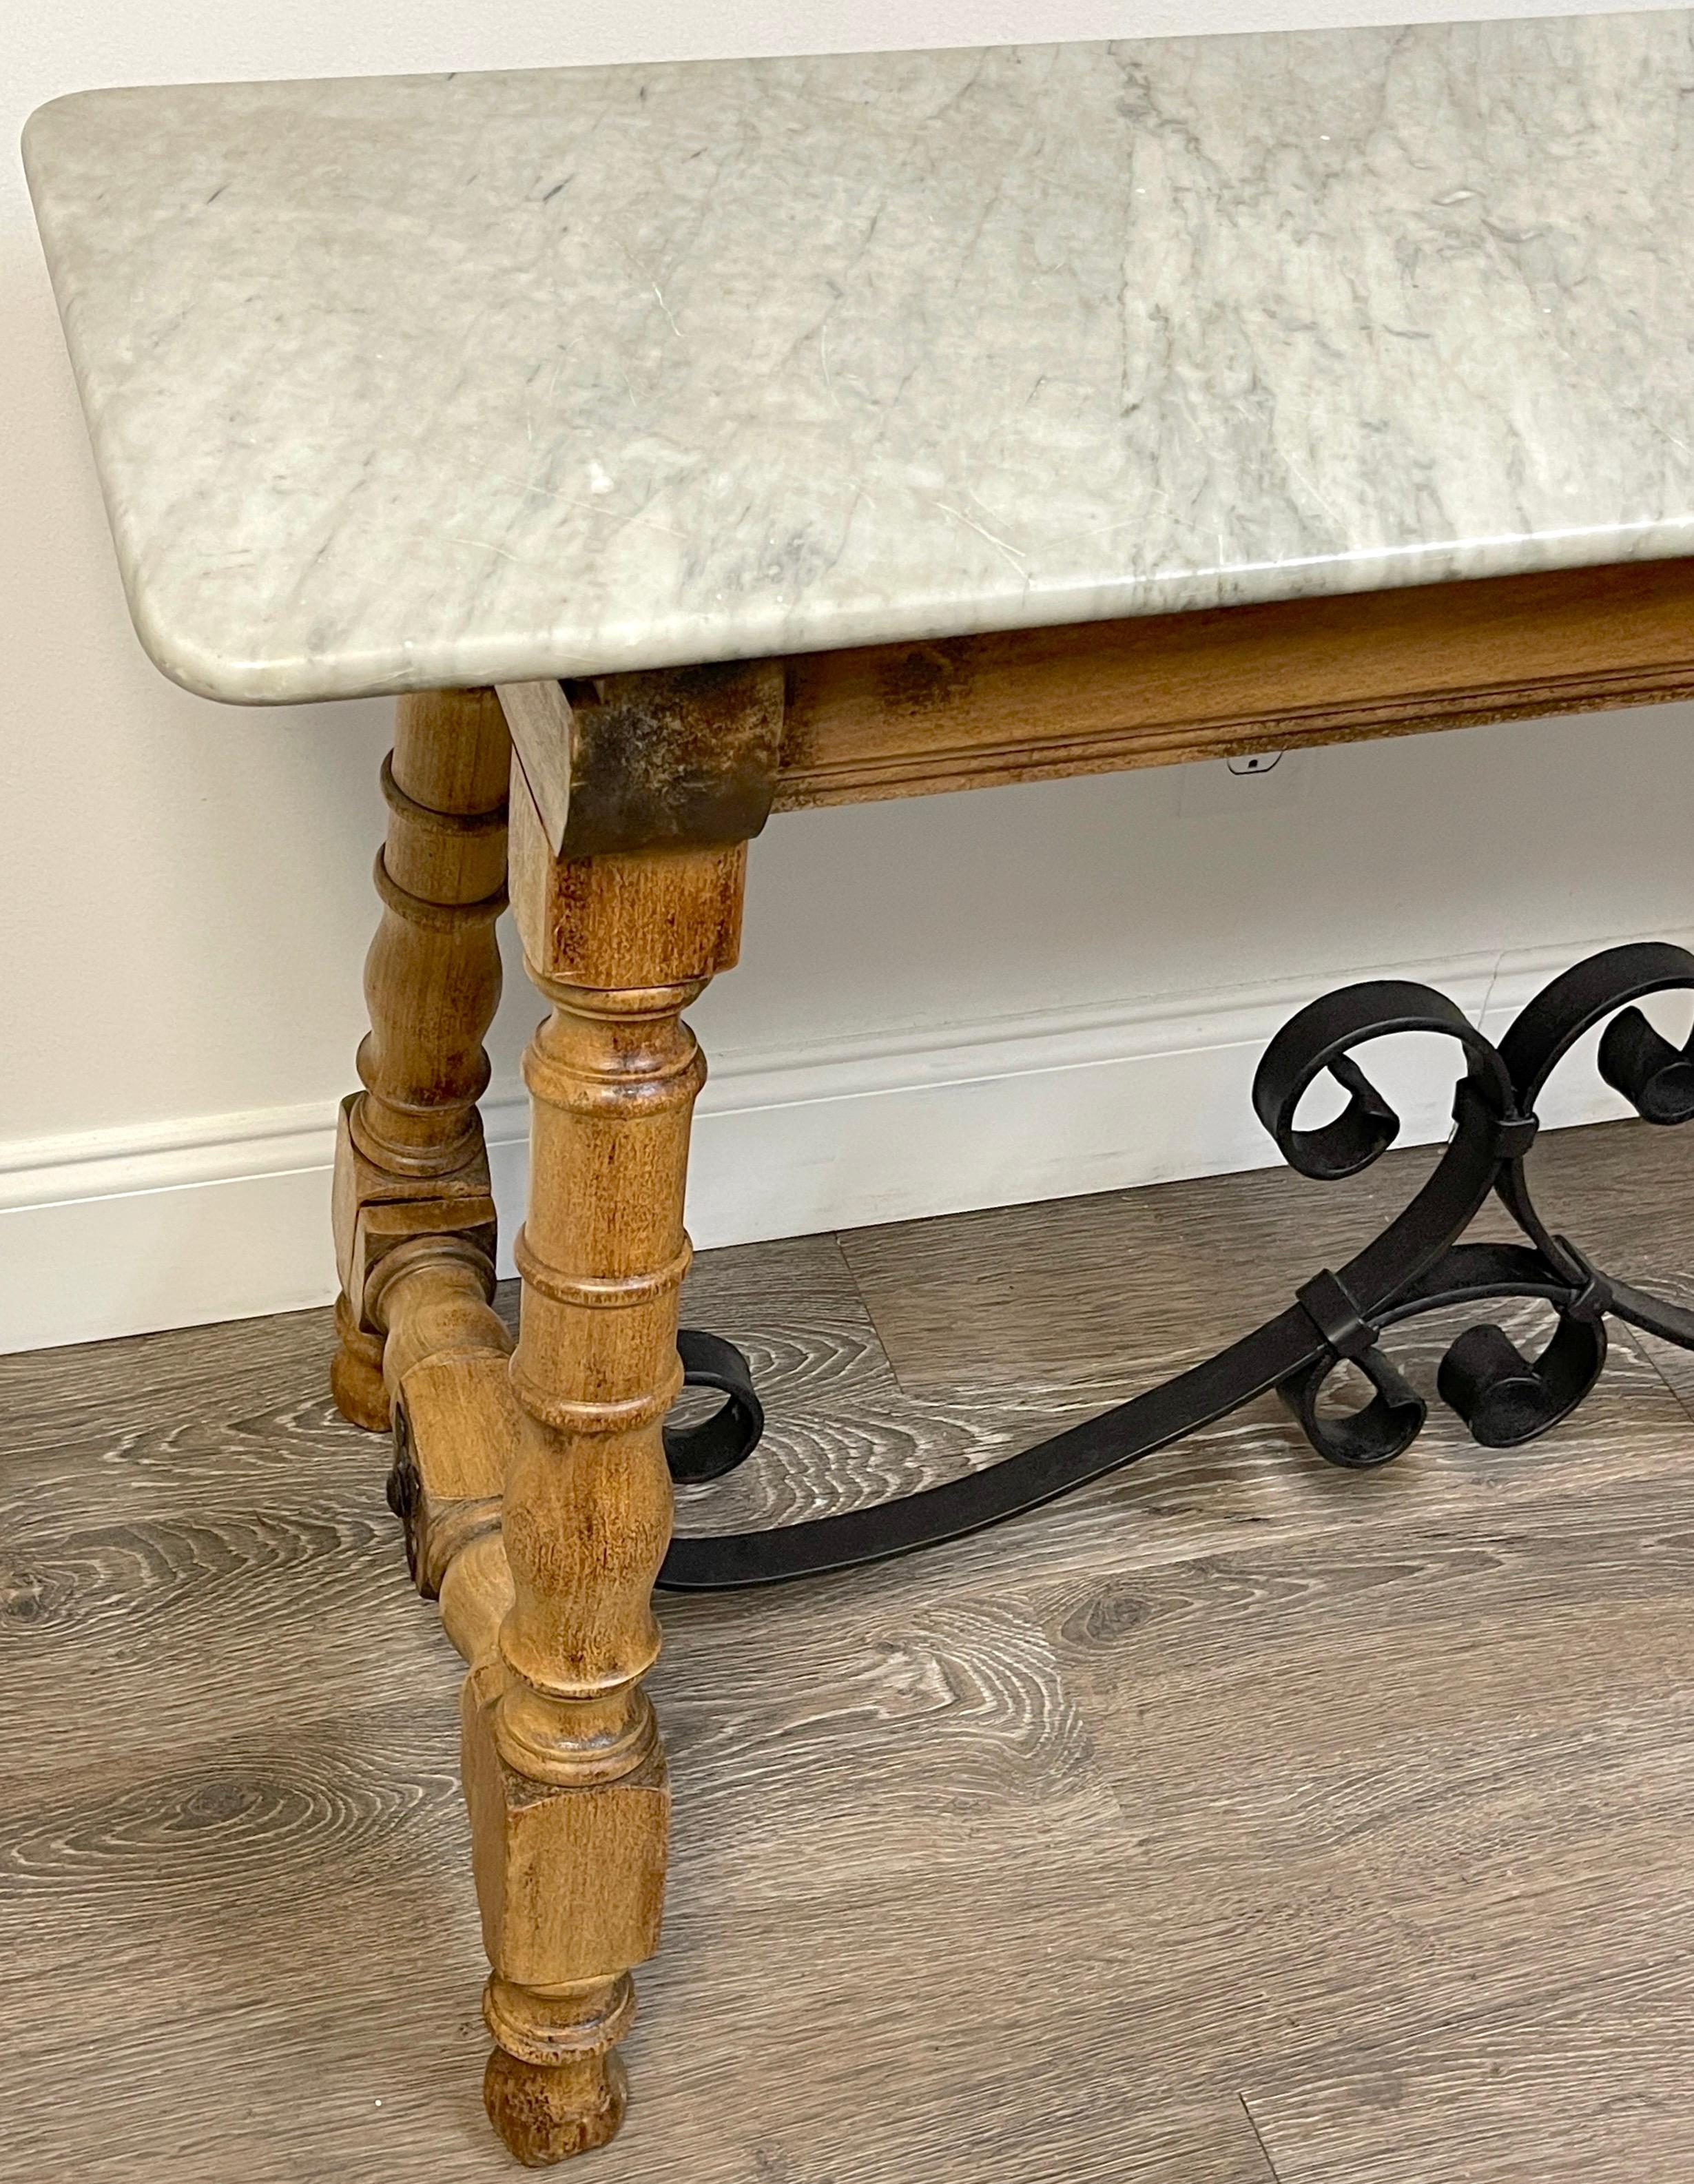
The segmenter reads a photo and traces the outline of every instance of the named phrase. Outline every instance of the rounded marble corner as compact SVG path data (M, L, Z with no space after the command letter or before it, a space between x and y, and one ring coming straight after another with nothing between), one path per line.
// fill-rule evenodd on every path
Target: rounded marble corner
M145 595L125 582L125 595L136 638L149 661L166 679L192 694L219 704L249 708L288 705L377 694L362 682L343 689L327 687L337 678L313 673L307 662L223 650L185 629L170 627L156 616Z
M93 103L112 97L110 91L85 90L58 95L33 109L25 120L20 136L20 148L25 174L33 192L45 178L42 168L43 154L49 154L55 137L61 137L75 115L79 115Z
M54 117L86 99L89 94L80 92L59 95L32 109L25 118L20 131L20 142L27 166L31 149L53 126Z

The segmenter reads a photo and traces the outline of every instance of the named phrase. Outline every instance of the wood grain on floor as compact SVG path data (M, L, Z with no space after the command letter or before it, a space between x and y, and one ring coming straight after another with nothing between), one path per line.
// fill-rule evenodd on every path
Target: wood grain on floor
M1270 1401L1023 1523L908 1562L770 1594L666 1598L666 1652L653 1684L675 1758L677 1836L664 1947L644 1975L629 2125L591 2169L606 2184L1342 2184L1661 2178L1694 2173L1694 1858L1683 1848L1694 1787L1693 1360L1620 1334L1604 1383L1577 1419L1527 1452L1478 1451L1439 1406L1414 1451L1371 1478L1325 1470ZM332 1414L322 1386L330 1316L309 1314L0 1361L0 2177L282 2184L515 2176L481 2118L480 1953L455 1774L456 1661L410 1588L382 1492L385 1452ZM780 1521L869 1501L993 1459L1218 1344L1379 1223L1424 1156L1406 1155L1338 1195L1268 1173L705 1255L686 1311L749 1348L771 1408L769 1441L744 1474L680 1498L685 1529ZM1540 1152L1559 1221L1601 1262L1694 1298L1694 1154L1672 1134L1624 1125L1561 1134ZM1447 1333L1431 1323L1390 1338L1425 1385Z

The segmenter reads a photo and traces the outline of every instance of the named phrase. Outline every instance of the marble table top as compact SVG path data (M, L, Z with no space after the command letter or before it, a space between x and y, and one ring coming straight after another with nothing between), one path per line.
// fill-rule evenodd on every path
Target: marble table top
M137 628L159 666L191 688L226 700L276 702L690 663L1694 552L1694 17L1682 13L907 54L90 92L44 107L28 126L25 159Z

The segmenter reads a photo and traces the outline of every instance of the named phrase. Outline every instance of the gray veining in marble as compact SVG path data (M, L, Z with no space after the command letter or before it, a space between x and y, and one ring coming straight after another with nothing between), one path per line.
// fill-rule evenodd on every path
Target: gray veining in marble
M137 624L164 671L213 697L275 702L744 656L1694 551L1694 19L1683 13L916 54L88 92L42 109L26 133L26 163Z

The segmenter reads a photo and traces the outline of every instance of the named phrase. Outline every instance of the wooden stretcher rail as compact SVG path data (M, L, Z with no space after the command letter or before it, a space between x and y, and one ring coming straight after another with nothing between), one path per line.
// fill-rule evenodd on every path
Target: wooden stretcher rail
M1694 559L1680 559L811 655L786 662L787 701L775 809L793 809L1034 780L1694 696Z

